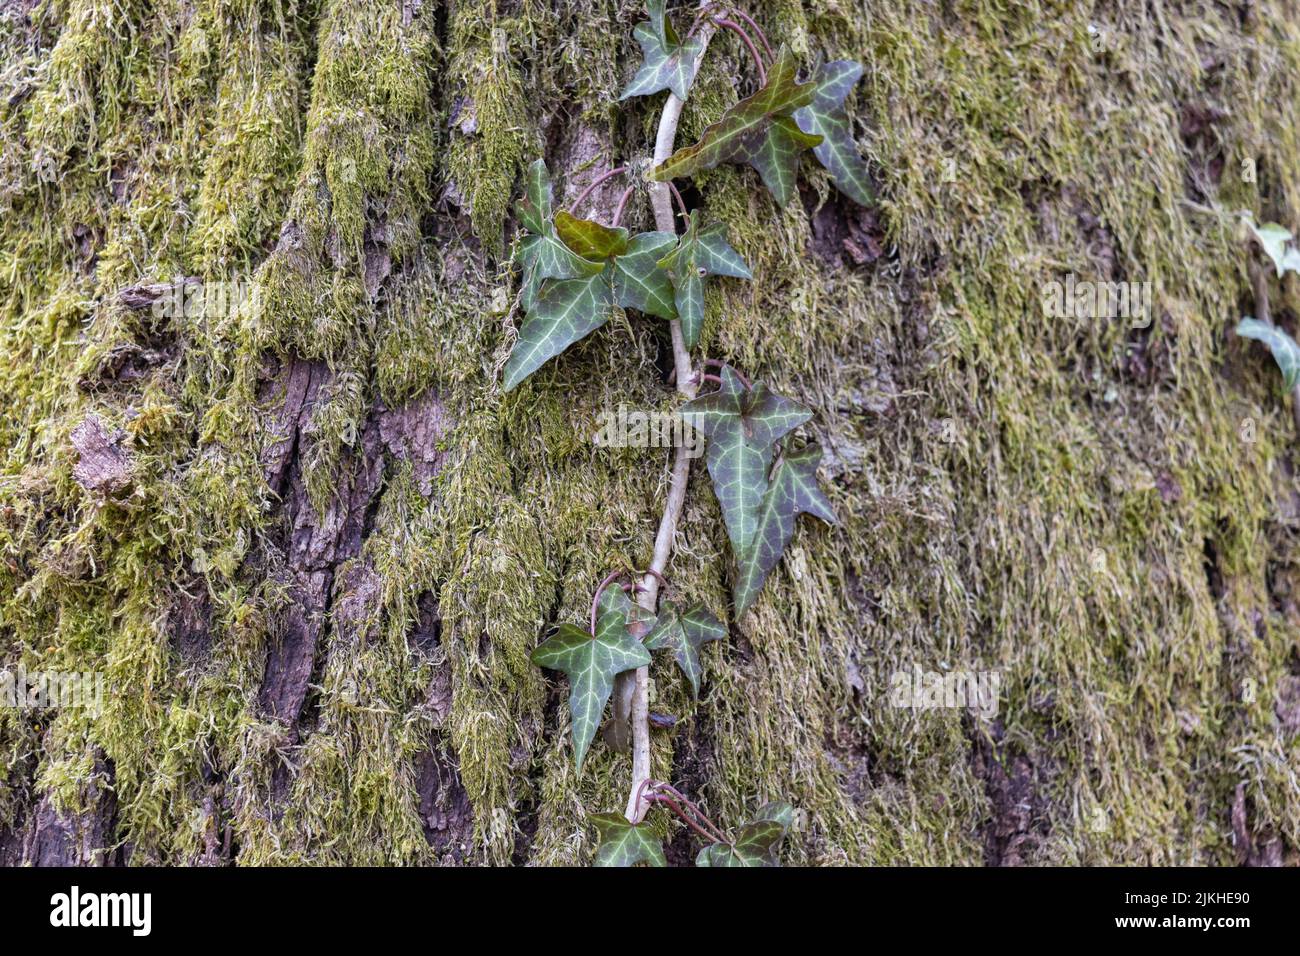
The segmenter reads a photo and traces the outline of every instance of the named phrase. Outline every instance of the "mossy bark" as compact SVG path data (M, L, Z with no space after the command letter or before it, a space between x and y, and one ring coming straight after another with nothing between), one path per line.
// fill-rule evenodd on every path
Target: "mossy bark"
M634 1L16 0L0 9L0 668L105 674L102 711L0 709L0 861L112 863L576 863L590 858L588 814L623 806L630 760L598 745L575 773L561 680L530 665L527 655L554 622L579 619L605 570L647 564L670 461L664 450L593 448L600 411L674 406L665 324L634 314L611 323L506 396L499 375L517 325L510 205L526 163L545 155L565 201L611 165L649 156L660 97L615 102L636 61ZM725 358L811 407L839 527L804 523L759 602L709 649L698 702L666 661L653 667L653 709L678 719L653 740L654 767L728 824L772 798L801 808L787 856L795 863L1270 863L1300 848L1300 513L1293 424L1268 357L1227 332L1252 301L1235 209L1300 227L1300 29L1292 3L777 1L746 8L807 61L855 57L868 71L849 104L882 199L871 211L844 202L810 161L799 201L777 208L747 169L703 173L687 198L723 222L757 278L711 287L699 355ZM669 571L679 595L728 612L727 539L703 469L696 468ZM1070 271L1080 278L1152 283L1152 324L1043 316L1039 290ZM890 706L892 675L910 670L1000 672L997 717ZM714 41L678 136L688 142L752 84L745 49L726 35ZM179 277L252 290L242 308L155 310ZM608 218L623 186L596 188L582 210ZM1274 319L1294 327L1295 287L1275 288ZM662 820L673 860L688 859L690 834ZM631 226L652 222L642 194L628 207Z

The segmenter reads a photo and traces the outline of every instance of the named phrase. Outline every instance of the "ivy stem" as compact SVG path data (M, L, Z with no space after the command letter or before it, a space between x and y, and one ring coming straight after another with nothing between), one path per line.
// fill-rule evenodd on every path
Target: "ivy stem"
M764 31L754 19L748 14L742 10L732 7L730 12L745 22L753 31L758 38L767 54L768 61L772 63L775 59L774 52Z
M766 85L766 70L762 59L752 39L743 26L732 20L725 18L717 18L712 21L718 26L729 30L738 35L747 48L758 72L760 88Z
M615 212L612 224L616 229L619 226L627 204L635 188L634 186L628 186L621 196Z
M627 172L629 167L625 166L621 166L611 170L599 176L588 185L579 195L575 201L571 203L570 208L575 214L585 199L599 186L606 181L616 176Z
M594 639L596 631L597 617L597 611L600 598L604 590L615 580L626 573L620 569L612 572L604 578L598 586L593 597L590 615L590 631Z
M702 382L707 382L719 385L719 387L722 383L722 379L716 375L706 373L698 376L698 380Z
M632 780L625 814L630 823L640 823L645 813L641 794L645 782L651 778L651 759L648 699L649 691L648 667L635 670L630 711L632 738ZM661 575L665 572L684 505L691 464L691 453L684 444L676 448L667 498L656 536L650 569ZM660 117L653 155L652 168L663 163L672 153L683 101L670 91ZM677 391L686 400L694 398L697 390L692 380L693 371L691 357L686 347L679 319L669 321ZM657 230L676 233L670 190L666 184L656 183L649 189ZM638 595L638 603L653 614L656 610L660 578L647 572L642 581L644 590ZM700 27L700 54L702 58L716 27L707 18ZM704 0L700 11L707 11L710 0Z

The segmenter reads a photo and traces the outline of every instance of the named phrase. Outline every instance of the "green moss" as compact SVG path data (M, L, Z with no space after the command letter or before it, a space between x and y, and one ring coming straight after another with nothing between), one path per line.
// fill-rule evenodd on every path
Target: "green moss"
M205 851L213 801L246 862L430 863L415 791L418 756L431 747L453 753L474 815L472 861L582 862L591 849L584 814L624 804L629 758L596 746L580 776L573 769L562 686L527 662L549 625L584 618L592 586L608 569L646 564L666 485L664 452L595 449L588 439L604 409L672 406L657 365L667 331L655 320L622 315L505 397L498 376L519 320L505 257L509 209L523 163L555 145L575 118L619 159L645 155L659 102L613 103L633 64L635 3L458 3L443 26L430 9L332 0L322 5L44 3L33 26L0 19L3 81L32 93L0 99L0 347L13 360L0 367L0 663L106 672L117 693L102 716L60 712L44 727L0 713L0 827L45 793L69 811L83 807L97 759L112 762L121 837L141 861L189 862ZM723 220L757 278L711 284L701 353L726 358L814 408L840 526L802 524L780 570L725 646L710 646L702 699L693 702L669 662L654 665L654 709L678 717L676 732L655 734L655 775L681 782L727 825L778 795L802 808L790 858L807 863L979 863L995 805L975 768L985 727L957 713L889 707L888 682L895 669L1000 669L998 761L1029 760L1039 801L1029 862L1229 862L1234 854L1228 806L1244 781L1257 826L1300 846L1300 783L1274 705L1290 674L1300 621L1279 589L1293 575L1291 424L1267 358L1224 338L1248 296L1233 208L1296 225L1300 140L1285 105L1296 101L1300 39L1279 3L1260 4L1245 29L1220 12L1150 11L1134 0L1089 13L1060 2L872 5L782 2L763 14L773 36L812 58L861 57L869 68L850 104L881 187L876 219L846 221L823 174L807 163L808 202L777 209L749 169L721 168L697 179L707 215ZM350 479L357 440L377 400L391 408L433 392L448 424L441 472L427 498L406 465L391 459L364 552L338 575L373 574L378 588L358 620L329 612L308 717L296 739L256 708L267 649L283 628L288 599L276 575L282 516L262 474L272 364L296 357L323 361L331 373L306 430L302 475L318 510ZM703 470L697 467L670 571L680 596L727 608L727 540ZM1050 277L1109 275L1153 283L1155 321L1149 334L1093 319L1045 319L1037 290ZM254 283L259 305L221 316L156 317L118 302L121 288L180 276ZM136 477L122 500L103 500L75 482L71 430L91 413L126 433ZM727 35L717 40L678 133L685 143L747 90L745 51ZM210 616L211 648L198 662L177 649L177 609L190 601ZM409 640L423 594L438 598L441 646L416 655ZM883 255L862 270L838 264L855 230L878 230ZM1227 111L1202 141L1181 138L1182 108L1204 102ZM451 676L450 706L429 704L434 674ZM1226 163L1216 190L1205 170L1220 150ZM1094 52L1090 22L1117 42Z

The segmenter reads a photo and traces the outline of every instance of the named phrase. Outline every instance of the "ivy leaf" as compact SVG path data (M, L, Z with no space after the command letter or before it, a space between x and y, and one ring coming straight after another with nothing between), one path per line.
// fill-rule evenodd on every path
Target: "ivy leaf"
M805 133L792 117L779 117L774 119L764 135L750 138L735 159L739 162L745 162L758 171L764 184L781 205L787 205L795 195L800 153L806 148L819 146L823 140L821 135Z
M648 665L651 659L648 651L627 633L625 615L611 611L599 619L594 637L578 626L569 623L561 624L556 634L535 649L530 659L538 666L564 671L570 679L570 705L576 762L579 770L612 691L615 674Z
M677 318L672 282L668 273L657 264L678 240L674 234L666 232L648 232L637 235L627 246L625 252L613 260L615 271L613 278L615 300L620 306L637 310L666 319Z
M706 128L699 142L676 152L651 172L651 179L660 181L689 176L725 162L748 163L756 168L779 202L785 203L793 194L793 178L800 150L821 143L820 135L805 133L792 118L793 112L812 103L815 90L814 83L796 83L797 64L790 50L783 46L763 88L730 108L719 121Z
M699 38L694 36L681 41L666 15L665 8L666 0L647 0L647 12L650 19L637 25L633 35L641 45L644 63L620 96L620 100L650 94L667 89L684 101L693 82L703 48Z
M822 141L813 147L816 157L827 170L838 189L859 205L868 206L875 201L866 164L859 152L852 134L852 124L842 104L863 73L862 65L853 61L842 60L825 63L812 78L816 90L811 104L794 112L793 118L804 133L821 135Z
M702 849L696 859L696 866L729 867L758 867L779 865L778 851L780 843L792 825L794 818L794 807L783 801L766 803L756 814L754 820L741 829L732 844L716 843Z
M1247 224L1267 255L1272 259L1279 278L1283 275L1286 268L1286 246L1293 238L1292 233L1277 223L1268 223L1257 226L1251 217L1247 216Z
M703 848L696 857L696 865L703 867L762 867L774 865L779 844L785 833L785 828L779 823L769 820L760 820L743 826L732 844L716 843Z
M529 234L521 240L518 253L523 277L523 292L520 300L526 313L532 310L544 281L548 279L572 279L592 276L603 270L603 263L586 260L562 242L552 221L552 188L545 162L539 158L529 166L524 196L516 206L516 213Z
M669 319L676 317L671 278L656 264L677 240L668 232L646 232L628 240L626 230L611 228L561 212L555 217L556 233L553 243L578 262L595 267L595 274L545 283L532 302L504 370L504 389L509 392L544 363L607 322L616 305ZM571 245L603 261L594 261L578 256Z
M1251 317L1244 317L1236 328L1236 333L1243 337L1258 340L1268 345L1277 364L1283 375L1285 390L1290 391L1300 379L1300 346L1285 332L1279 328Z
M590 819L596 827L599 843L593 864L598 867L629 867L641 862L653 867L666 867L667 863L659 839L653 836L644 824L634 825L618 813L593 814Z
M607 227L595 221L577 218L567 211L562 211L554 216L555 232L569 249L584 259L603 262L628 250L629 232L623 227Z
M713 223L703 229L699 229L699 210L691 210L686 231L681 237L675 249L657 263L670 276L674 288L675 304L686 347L693 348L697 343L703 320L703 281L706 276L715 275L752 279L752 274L744 260L727 242L725 223Z
M612 267L603 265L600 273L587 277L548 282L542 289L520 329L518 338L507 361L504 372L504 389L510 391L547 361L604 324L610 316L614 301L614 291L609 277Z
M656 618L654 614L633 601L622 587L608 586L601 594L597 604L598 619L608 613L615 612L623 614L626 620L626 626L630 634L639 641L653 628Z
M755 816L755 821L766 820L776 822L788 831L794 820L794 807L786 801L773 801L761 806Z
M732 369L724 366L719 390L682 405L682 415L687 423L704 432L709 439L706 462L735 553L745 555L757 529L759 513L767 487L767 474L773 459L773 445L786 434L811 418L811 411L798 403L774 394L761 383L755 383L752 389L746 389Z
M757 528L749 547L738 553L738 577L735 593L736 611L739 615L753 603L771 571L779 561L794 532L795 517L800 513L811 513L832 524L837 522L830 504L817 483L816 472L822 453L817 445L808 445L798 451L785 454L777 465L758 514Z
M704 643L726 638L728 629L700 603L683 612L679 612L675 606L669 604L661 611L653 630L645 637L644 646L650 650L668 649L674 651L674 658L691 685L693 696L698 697L699 683L702 670L700 650Z

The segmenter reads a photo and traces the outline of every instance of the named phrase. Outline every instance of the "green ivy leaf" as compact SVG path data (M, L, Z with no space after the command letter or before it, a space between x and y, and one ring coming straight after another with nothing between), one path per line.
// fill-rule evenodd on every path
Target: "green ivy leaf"
M682 414L687 423L704 432L708 439L706 462L735 553L742 556L746 553L757 529L759 513L767 487L767 474L773 460L774 444L786 434L811 418L811 411L798 403L774 394L761 383L755 383L752 389L746 389L732 370L724 367L719 390L682 405Z
M694 80L703 46L698 36L680 40L665 12L665 0L647 0L648 20L637 25L633 34L642 47L643 65L621 94L620 100L636 96L649 95L667 88L684 102Z
M696 865L703 867L762 867L774 865L779 844L785 833L785 828L779 823L769 820L761 820L746 825L739 832L732 844L716 843L703 848L696 857Z
M843 106L844 101L863 73L863 66L853 61L842 60L825 63L811 79L816 89L811 105L796 110L792 117L804 133L821 135L822 141L813 147L817 159L827 170L838 189L858 204L868 206L875 202L866 163L860 154L852 134L852 124Z
M618 813L592 814L591 819L597 830L599 842L593 865L600 867L629 867L641 862L653 867L666 867L667 863L659 839L652 835L644 824L634 825Z
M633 601L624 589L616 585L612 585L605 588L598 599L597 608L598 619L608 613L616 612L624 615L629 633L638 640L642 640L653 627L656 619L654 614Z
M796 515L808 512L832 524L836 521L831 505L817 484L816 470L821 458L821 449L815 445L808 445L798 451L786 453L778 463L759 510L757 528L749 547L738 554L738 573L735 593L736 611L738 615L751 605L761 590L769 574L779 561L793 534Z
M787 832L793 824L794 818L794 808L790 803L783 801L775 801L762 805L755 815L755 820L760 822L764 820L778 822Z
M627 633L625 615L612 611L599 618L595 637L578 626L569 623L561 624L556 634L535 649L530 659L538 666L564 671L568 675L571 687L569 699L576 764L580 768L612 690L615 676L624 671L648 665L651 659L648 651Z
M1290 391L1300 379L1300 346L1285 332L1279 328L1251 317L1244 317L1236 328L1236 333L1243 337L1258 340L1268 345L1277 364L1283 375L1285 390Z
M549 176L544 160L538 159L529 166L524 196L516 206L516 213L529 234L520 241L518 254L523 278L522 304L526 313L532 310L544 281L548 279L562 280L589 277L603 271L603 264L582 258L560 240L552 220L552 190Z
M548 282L537 297L521 328L504 370L504 389L510 391L547 361L604 324L610 316L614 305L614 293L609 276L613 270L611 266L602 266L602 272L589 277Z
M699 210L692 210L686 230L673 250L657 263L672 279L676 311L687 348L692 348L697 344L703 320L703 281L706 276L717 275L752 280L752 274L744 260L728 243L725 223L713 223L703 229L699 229Z
M783 46L763 88L729 109L719 121L707 127L698 143L679 150L652 171L651 178L658 182L688 176L726 162L748 163L758 170L764 182L782 205L794 195L794 177L801 149L819 144L822 136L803 132L791 117L794 111L811 103L815 92L814 83L796 83L797 63L789 49Z
M552 243L578 262L597 268L594 274L545 283L533 299L505 367L504 388L509 392L546 362L605 323L612 316L614 307L632 308L667 319L676 318L671 278L657 264L676 241L676 236L665 232L646 232L628 240L626 230L616 230L560 212L555 218L557 234ZM566 243L571 244L604 261L592 261L579 256Z
M648 232L637 235L627 247L625 252L613 260L615 271L613 279L615 299L620 307L631 308L666 319L672 319L677 317L672 283L669 274L658 265L659 260L673 247L677 240L674 234L666 232Z
M1279 224L1273 223L1258 225L1247 215L1246 220L1249 227L1267 254L1273 262L1279 278L1283 275L1287 267L1287 246L1293 239L1292 233Z
M628 230L622 227L607 227L595 221L577 218L565 210L554 216L555 232L567 247L584 259L603 262L626 251L629 243Z
M691 685L693 696L698 697L699 683L702 670L700 650L704 643L726 638L728 629L700 603L682 613L670 603L661 609L656 625L643 642L648 650L666 649L673 651L675 660Z

